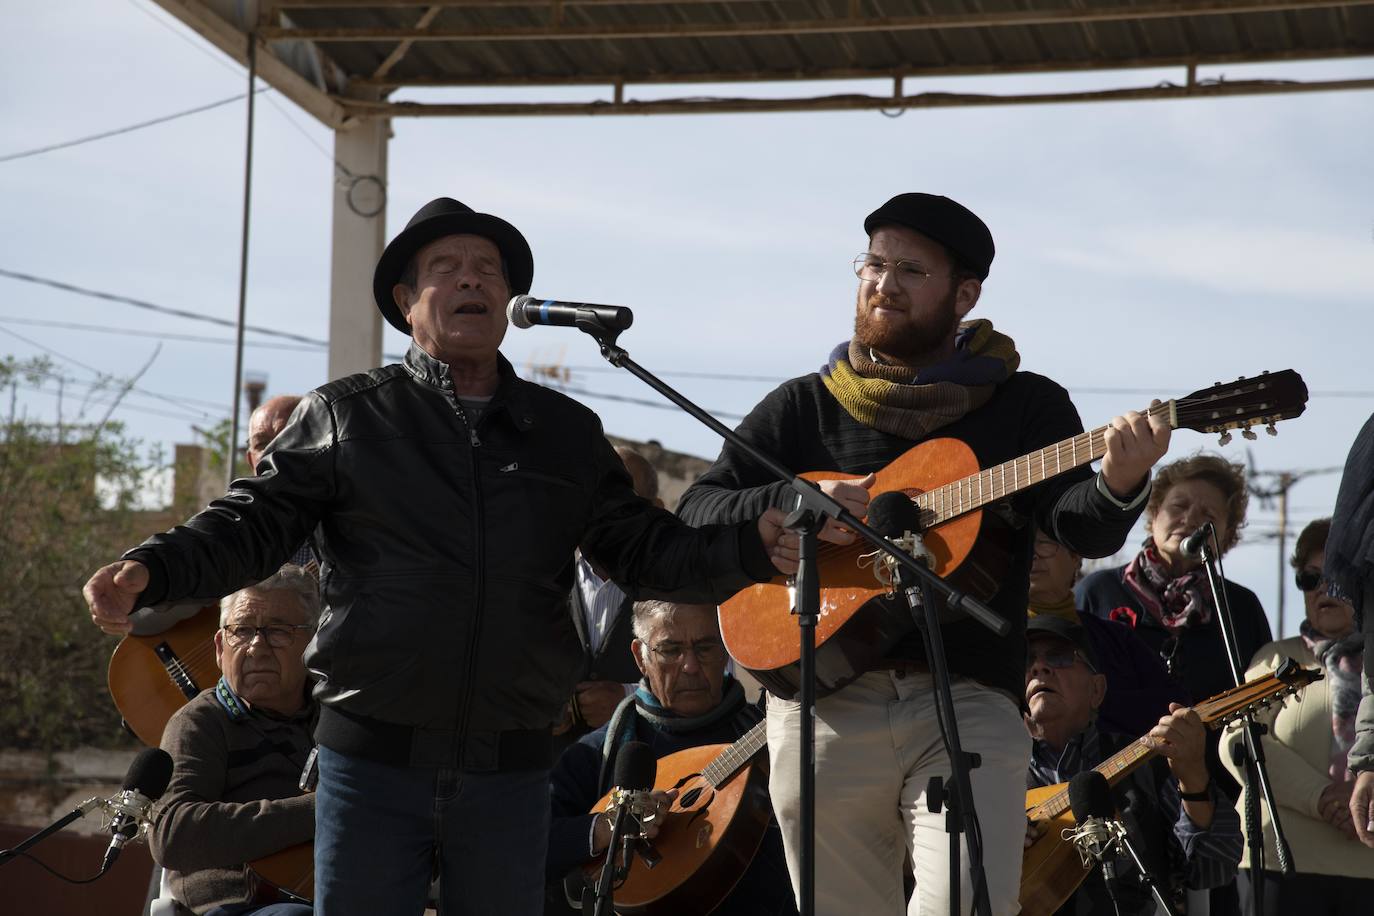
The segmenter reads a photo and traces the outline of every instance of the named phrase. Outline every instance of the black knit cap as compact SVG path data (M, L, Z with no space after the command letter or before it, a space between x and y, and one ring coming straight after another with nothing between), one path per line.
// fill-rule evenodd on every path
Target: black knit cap
M1082 625L1052 614L1041 613L1027 620L1026 635L1028 640L1038 634L1050 635L1070 643L1081 652L1095 673L1101 670L1096 653L1086 630Z
M877 227L888 224L897 224L917 231L946 246L956 259L975 272L980 280L987 278L995 252L993 240L987 225L970 210L948 197L923 193L914 192L896 195L868 216L864 222L865 231L871 236Z
M501 253L508 276L511 295L527 294L532 284L533 262L531 249L522 234L513 225L495 216L479 212L452 198L443 197L430 201L413 216L403 231L387 245L375 268L373 285L374 299L380 311L390 324L407 335L411 332L404 315L393 299L392 291L413 255L426 244L448 235L469 234L491 239Z

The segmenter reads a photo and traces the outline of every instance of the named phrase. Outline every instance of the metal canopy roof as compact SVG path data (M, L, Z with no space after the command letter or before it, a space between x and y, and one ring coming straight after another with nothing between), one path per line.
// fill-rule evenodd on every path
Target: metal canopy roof
M667 4L641 0L324 0L156 0L240 62L246 62L249 34L257 35L259 75L332 127L370 117L541 114L624 114L884 108L1198 96L1374 87L1374 78L1317 82L1282 80L1199 80L1197 66L1374 55L1374 0L773 0L693 0ZM1082 92L993 95L904 92L903 81L913 77L1061 72L1169 66L1184 68L1177 83ZM750 96L630 99L625 88L636 84L775 82L885 77L890 93L784 98ZM584 86L607 85L606 101L427 103L388 100L396 90L414 87Z

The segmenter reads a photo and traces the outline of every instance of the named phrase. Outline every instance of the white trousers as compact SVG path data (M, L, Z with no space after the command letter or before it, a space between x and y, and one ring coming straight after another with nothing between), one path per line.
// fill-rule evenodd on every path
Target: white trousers
M910 857L917 890L905 910L911 916L945 916L949 911L949 842L944 813L930 814L926 800L929 779L940 775L948 787L951 774L938 723L930 674L875 671L816 703L816 913L820 916L896 916L904 912L903 855ZM1017 914L1025 822L1026 773L1031 742L1018 709L1006 695L956 675L952 688L962 748L981 755L981 766L970 773L983 844L985 870L993 916ZM771 765L770 794L782 831L794 892L798 890L800 705L768 696L767 733ZM966 842L962 849L961 909L965 915L973 911Z

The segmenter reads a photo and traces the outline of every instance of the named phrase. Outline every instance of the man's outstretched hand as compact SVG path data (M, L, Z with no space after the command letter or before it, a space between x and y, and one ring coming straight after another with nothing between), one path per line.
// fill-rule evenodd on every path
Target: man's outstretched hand
M131 631L132 625L128 618L134 607L135 598L148 586L149 576L147 567L134 560L121 560L101 568L88 580L82 591L91 612L92 621L105 633L115 635L125 635Z

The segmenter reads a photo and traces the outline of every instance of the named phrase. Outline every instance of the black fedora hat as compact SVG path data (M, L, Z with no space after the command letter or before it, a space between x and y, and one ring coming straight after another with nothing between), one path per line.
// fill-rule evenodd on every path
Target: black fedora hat
M533 266L532 252L525 238L513 225L493 215L480 213L452 198L442 197L431 201L415 213L405 228L387 245L376 266L373 283L374 299L381 313L392 326L409 336L410 328L393 298L392 291L413 255L425 245L441 237L458 234L471 234L490 239L500 250L507 271L511 295L527 294L532 284Z

